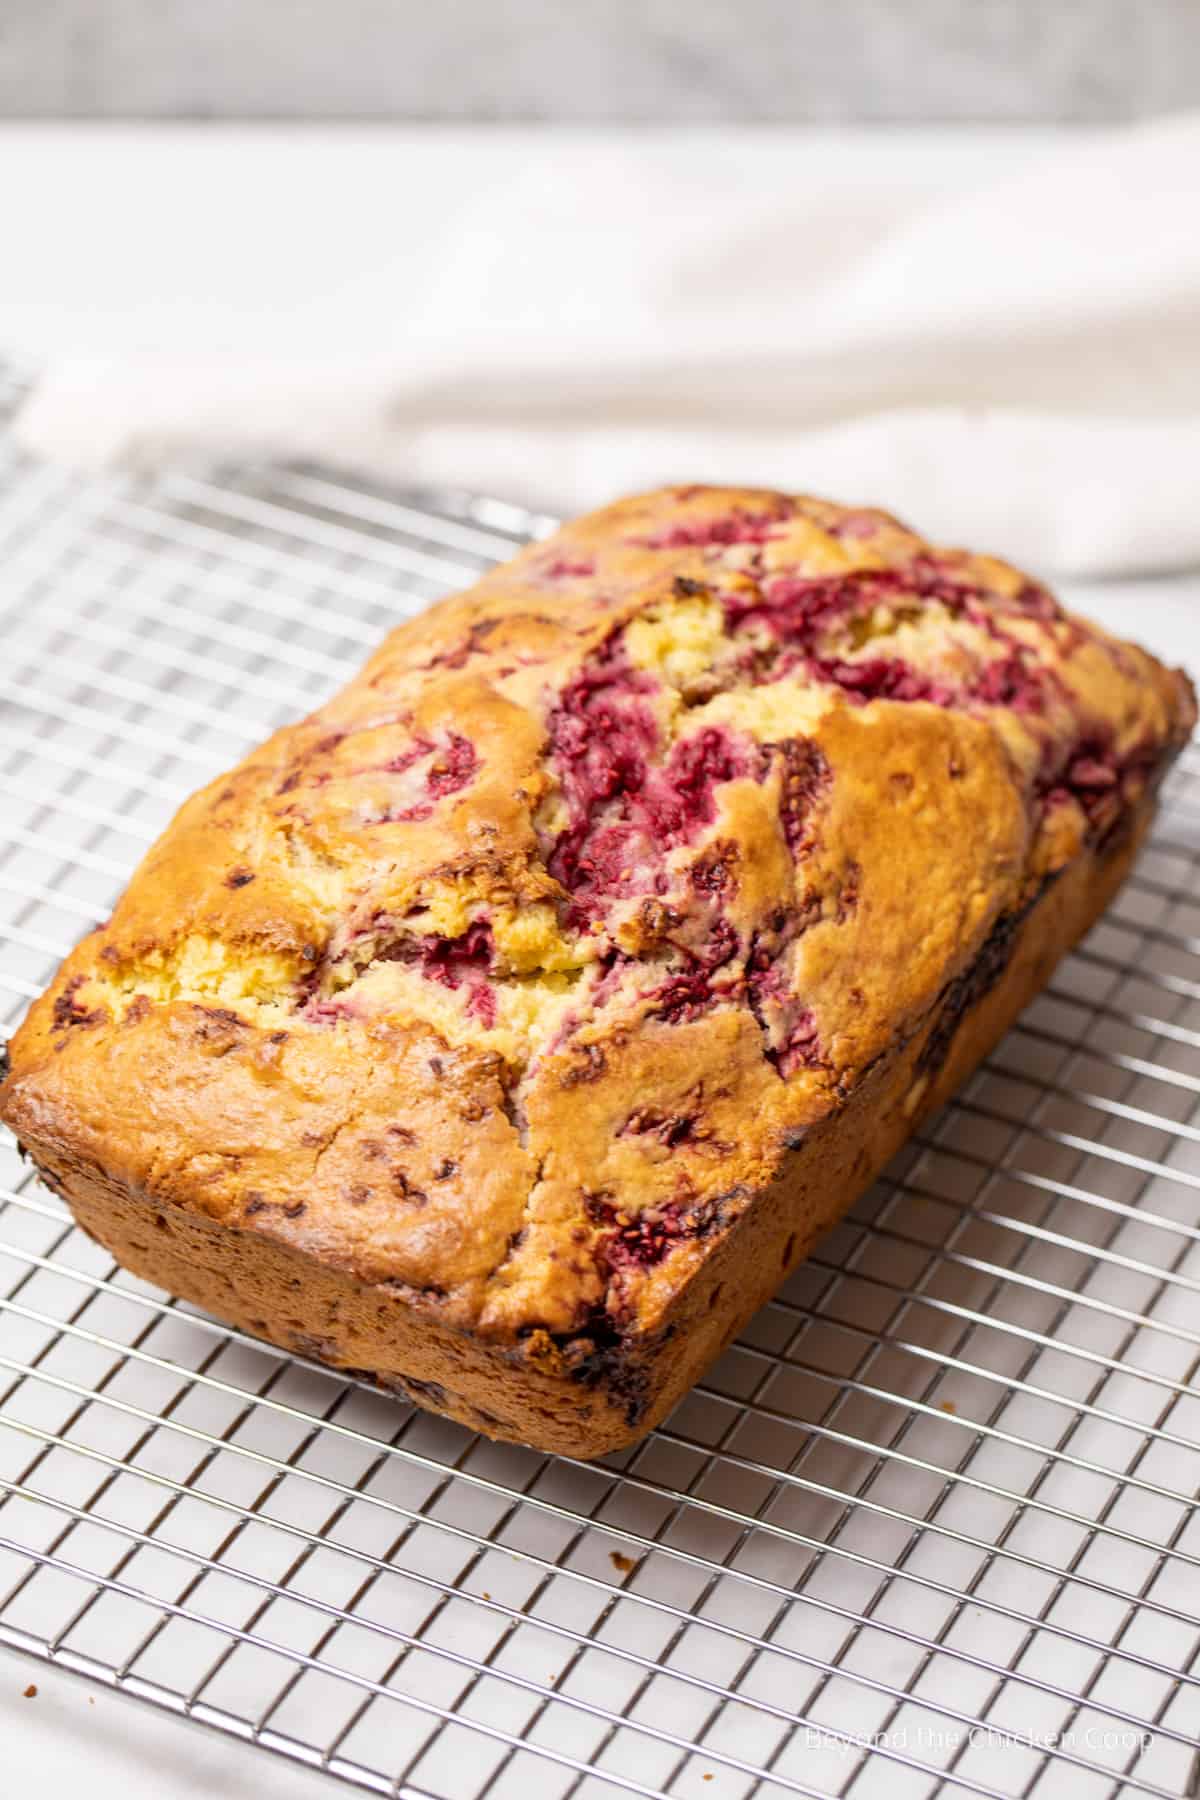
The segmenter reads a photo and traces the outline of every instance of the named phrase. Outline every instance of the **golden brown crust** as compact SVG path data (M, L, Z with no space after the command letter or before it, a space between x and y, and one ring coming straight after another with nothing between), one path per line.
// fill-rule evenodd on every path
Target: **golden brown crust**
M488 1430L586 1456L645 1428L779 1277L780 1265L850 1202L919 1114L986 1049L992 1020L1034 991L1025 963L1056 959L1088 924L1195 713L1185 678L1074 618L1006 564L934 549L885 516L759 492L680 488L629 500L582 520L391 635L347 689L190 800L144 862L108 924L77 947L14 1039L0 1110L88 1227L138 1270L281 1343L307 1336L330 1361L444 1389L416 1396ZM298 1279L335 1319L298 1335L287 1284Z

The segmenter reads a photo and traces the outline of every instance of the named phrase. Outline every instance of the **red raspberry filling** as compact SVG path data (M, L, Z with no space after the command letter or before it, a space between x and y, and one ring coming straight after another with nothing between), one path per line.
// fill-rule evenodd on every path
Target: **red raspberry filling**
M477 919L458 937L446 938L435 935L396 935L391 941L378 944L378 937L392 928L386 914L378 914L352 935L352 941L374 940L367 966L393 961L417 966L424 977L452 990L465 989L466 1009L488 1029L496 1021L496 995L489 977L494 963L494 947L491 924ZM316 1022L331 1022L338 1017L354 1015L354 1005L337 994L324 997L314 994L305 1007L305 1016Z
M812 1068L823 1066L825 1059L813 1012L802 1005L786 981L780 961L785 945L773 949L755 943L747 961L746 977L747 999L764 1038L764 1054L784 1079L803 1067Z
M769 540L786 515L779 513L760 512L756 513L736 509L729 514L713 518L679 523L650 536L633 540L643 547L657 549L724 546L746 543L761 544Z
M652 1015L674 1024L699 1017L723 996L722 990L713 984L713 976L720 970L727 969L736 957L740 946L737 932L727 919L722 918L717 921L702 952L688 957L687 964L650 995L653 1000ZM728 977L723 992L729 993Z
M1038 795L1046 809L1074 800L1087 818L1089 836L1100 841L1119 820L1125 805L1146 789L1154 779L1158 753L1152 746L1137 745L1124 755L1118 754L1110 735L1095 733L1079 739L1057 771L1045 772L1039 784Z
M480 765L474 745L462 735L451 731L442 746L419 734L407 748L382 766L385 773L402 776L425 758L434 758L425 775L424 790L427 798L415 801L405 807L392 807L374 823L416 822L431 818L436 802L465 788L474 778Z
M1029 664L981 592L932 558L922 556L903 569L863 570L831 576L803 577L779 574L766 578L756 593L726 595L723 604L728 629L735 635L753 622L767 628L783 653L755 659L747 670L756 684L776 680L797 667L863 703L877 699L924 702L949 707L972 704L1001 705L1029 714L1042 714L1046 707L1047 672ZM967 619L1005 648L999 657L978 660L975 672L962 681L936 678L900 658L875 655L860 660L817 651L817 642L854 618L867 618L876 606L907 603L938 604L954 616ZM1063 616L1050 596L1030 582L1010 604L1018 614L1048 623Z
M638 893L664 893L669 883L664 861L669 850L688 842L716 818L715 791L721 784L754 771L751 748L724 728L711 727L676 742L663 762L653 761L661 736L647 699L659 685L650 676L629 666L618 642L610 646L565 689L549 721L550 759L567 805L570 822L553 843L546 860L551 873L574 898L576 923L596 915L606 898Z
M698 1226L679 1202L670 1202L661 1208L633 1215L622 1214L605 1195L587 1197L586 1205L589 1218L609 1231L602 1248L609 1270L649 1268L661 1262L676 1242L698 1234Z
M764 757L775 755L783 760L780 808L780 819L786 841L794 858L798 859L810 853L817 842L816 818L819 806L827 796L832 783L832 772L822 750L812 740L794 738L763 746Z
M956 698L955 689L916 670L903 660L879 656L859 661L810 659L809 666L818 679L837 685L852 698L863 703L878 699L906 701L923 701L945 707L953 706Z
M439 753L426 778L427 789L435 800L460 791L471 782L479 766L479 760L473 744L459 734L450 731L448 746Z
M591 557L557 557L550 560L544 565L542 573L549 580L587 579L595 574L595 563Z
M465 987L467 1009L486 1028L494 1027L496 1016L495 990L487 977L495 958L491 926L485 921L475 920L462 936L451 939L429 936L417 941L421 972L425 977L453 990Z

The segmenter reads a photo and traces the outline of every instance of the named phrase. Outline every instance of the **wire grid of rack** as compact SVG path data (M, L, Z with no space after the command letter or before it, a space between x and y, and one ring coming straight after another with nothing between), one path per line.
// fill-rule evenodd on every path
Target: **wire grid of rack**
M1171 780L1160 832L1115 908L958 1100L931 1124L663 1427L635 1451L586 1467L502 1446L219 1326L116 1269L4 1144L0 1159L0 1642L379 1793L487 1800L614 1796L1107 1796L1193 1792L1200 1721L1200 1528L1190 1505L1200 1479L1200 1208L1200 763L1193 754ZM0 679L0 987L10 1028L80 930L105 915L134 859L186 791L344 678L388 626L550 523L470 496L393 496L311 469L263 468L99 482L34 464L4 444L0 469L0 574L7 653Z

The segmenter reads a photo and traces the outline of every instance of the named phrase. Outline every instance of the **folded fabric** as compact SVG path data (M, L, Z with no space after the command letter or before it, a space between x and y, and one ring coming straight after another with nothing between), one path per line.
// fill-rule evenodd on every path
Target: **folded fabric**
M406 480L470 485L566 512L642 483L697 479L800 488L890 506L936 536L985 544L1060 576L1142 573L1200 566L1200 231L1200 117L1070 139L997 181L922 187L880 181L876 191L821 177L821 160L781 150L774 162L630 137L619 147L547 137L545 156L502 171L454 214L406 235L403 193L339 234L334 264L319 227L286 247L294 281L323 297L305 336L293 326L269 349L253 264L247 275L244 334L226 315L219 340L157 334L152 348L52 362L20 420L24 439L44 452L105 465L251 450L317 457Z

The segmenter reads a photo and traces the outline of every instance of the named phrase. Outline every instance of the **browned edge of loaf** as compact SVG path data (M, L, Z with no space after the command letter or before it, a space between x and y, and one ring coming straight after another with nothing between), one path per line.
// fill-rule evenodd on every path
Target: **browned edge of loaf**
M491 1343L412 1308L402 1297L254 1232L213 1222L195 1212L130 1190L38 1130L35 1116L12 1120L47 1184L66 1200L81 1227L133 1273L257 1337L379 1384L487 1435L586 1460L630 1446L662 1420L827 1230L846 1212L920 1123L968 1077L1106 907L1127 875L1156 808L1151 791L1098 849L1086 849L1048 886L1020 921L1002 922L970 973L949 985L919 1032L881 1058L841 1109L800 1137L779 1179L755 1195L734 1221L697 1244L691 1279L681 1284L653 1337L572 1347L568 1356L542 1334L512 1348Z

